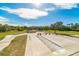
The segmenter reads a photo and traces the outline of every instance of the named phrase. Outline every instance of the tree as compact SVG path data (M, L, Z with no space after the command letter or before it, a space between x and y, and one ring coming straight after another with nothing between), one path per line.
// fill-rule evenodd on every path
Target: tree
M56 30L61 30L63 27L63 22L59 21L61 22L57 22L53 24L51 24L51 28L55 31L53 32L56 33Z
M70 30L74 31L78 31L79 29L79 24L77 23L74 24L72 23L68 24L67 24L70 29Z
M16 29L19 31L23 31L24 29L24 28L20 26L16 26Z
M57 22L53 24L51 24L51 27L55 30L60 30L63 26L63 22Z

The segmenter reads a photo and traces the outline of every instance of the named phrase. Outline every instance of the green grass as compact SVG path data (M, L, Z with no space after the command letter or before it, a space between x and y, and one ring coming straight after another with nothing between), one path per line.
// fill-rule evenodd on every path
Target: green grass
M79 32L77 31L56 31L56 33L66 34L71 35L79 35ZM53 33L55 31L53 30L48 30L45 32L49 32Z
M72 35L79 35L79 32L75 31L57 31L57 33L65 34Z
M4 50L0 52L0 56L24 56L26 44L27 37L26 39L27 36L26 35L22 35L22 36L17 37L11 42L9 46L4 49Z
M1 32L0 35L0 40L3 39L6 35L10 35L14 34L12 35L23 33L26 31L9 31L7 32Z
M54 30L45 30L45 32L54 32Z

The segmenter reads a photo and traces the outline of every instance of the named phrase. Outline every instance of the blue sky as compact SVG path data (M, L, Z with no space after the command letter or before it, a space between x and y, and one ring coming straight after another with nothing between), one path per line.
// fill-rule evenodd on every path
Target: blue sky
M77 3L0 3L0 23L3 24L15 25L13 26L17 25L34 26L34 25L37 26L48 26L53 23L59 21L61 21L65 23L63 24L74 23L79 23L79 4Z

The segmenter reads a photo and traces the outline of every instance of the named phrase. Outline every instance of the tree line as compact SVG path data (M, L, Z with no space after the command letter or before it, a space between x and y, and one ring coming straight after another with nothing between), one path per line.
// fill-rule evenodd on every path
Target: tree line
M64 23L60 21L59 21L57 22L56 22L52 24L49 26L29 26L31 27L23 26L11 26L6 24L4 25L0 24L0 32L4 32L14 30L20 31L27 30L40 30L38 31L47 30L53 30L66 31L79 31L79 23L72 23L64 25Z
M58 30L67 31L79 31L79 23L72 23L64 25L63 22L60 21L52 24L51 25L50 27L54 30Z
M49 26L32 26L27 29L31 29L31 30L33 29L36 30L34 29L39 30L53 30L66 31L79 31L79 23L72 23L64 25L64 23L60 21L54 23Z
M27 27L25 26L11 26L6 24L4 25L0 24L0 32L5 32L14 30L21 31L26 30Z

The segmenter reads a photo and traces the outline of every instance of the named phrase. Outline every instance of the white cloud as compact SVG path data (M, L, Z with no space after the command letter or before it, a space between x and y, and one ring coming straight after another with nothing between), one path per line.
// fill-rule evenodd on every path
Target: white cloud
M53 7L49 8L46 8L45 11L52 11L56 9Z
M11 26L25 26L24 24L17 24L17 23L7 23L8 25L11 25ZM27 25L26 25L27 26Z
M0 20L3 20L1 19L5 20L6 18L2 16L0 16Z
M78 7L77 6L77 4L73 3L51 3L54 5L48 8L43 9L46 11L53 11L57 9L70 9Z
M4 7L0 8L0 9L10 12L8 13L12 13L18 15L20 17L27 19L37 19L39 17L43 16L47 16L48 14L48 12L36 9L23 8L13 9L5 7Z
M0 16L0 24L4 25L5 24L11 25L15 26L19 24L17 24L11 23L8 19L2 16Z
M3 24L7 24L13 26L19 26L17 25L21 26L25 26L29 25L27 22L23 23L12 23L11 20L9 20L6 18L2 16L0 16L0 24L5 25Z
M41 10L37 9L33 9L27 8L20 8L14 9L6 7L0 7L0 9L7 11L10 13L16 14L17 15L22 18L29 19L27 20L32 19L36 19L43 16L47 16L48 15L48 11L53 11L57 9L72 9L73 7L76 8L77 6L77 4L73 3L51 3L55 6L49 7L51 8L46 8L43 10L39 9ZM36 5L37 5L37 4L36 3ZM38 3L38 5L39 5L39 4Z
M4 17L0 16L0 24L4 24L8 23L8 19Z
M66 9L73 9L71 8L76 7L78 6L74 3L54 3L55 6L59 8Z

